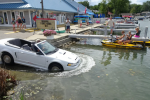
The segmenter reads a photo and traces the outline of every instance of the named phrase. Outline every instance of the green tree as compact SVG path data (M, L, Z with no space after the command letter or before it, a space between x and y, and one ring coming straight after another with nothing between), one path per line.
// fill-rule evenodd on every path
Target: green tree
M98 5L94 5L93 8L93 10L98 10L99 9Z
M90 8L90 6L88 1L85 1L81 2L77 2L88 8L89 10Z
M133 7L130 12L130 13L135 14L136 13L136 9L137 8Z
M91 6L90 5L90 10L95 10L93 8L95 7Z
M150 1L146 1L145 3L144 1L141 11L150 11Z
M107 13L108 9L107 11L108 6L107 8L107 4L106 0L102 0L102 3L101 1L99 11L104 14L108 14Z
M142 5L132 4L130 6L130 13L140 13L142 8Z
M123 13L129 12L129 8L130 2L129 0L109 0L109 7L112 7L115 14L116 15L118 15L120 13L125 12Z

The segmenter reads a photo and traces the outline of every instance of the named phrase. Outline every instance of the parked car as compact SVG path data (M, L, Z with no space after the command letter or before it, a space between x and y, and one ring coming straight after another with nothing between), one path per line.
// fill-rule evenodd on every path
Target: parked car
M45 69L53 72L58 71L72 70L77 68L79 65L81 61L79 57L75 54L65 50L59 49L53 46L45 40L37 43L34 42L21 39L9 38L5 39L0 40L0 53L1 59L3 63L11 65L11 64L15 63L19 64L33 67L38 68Z

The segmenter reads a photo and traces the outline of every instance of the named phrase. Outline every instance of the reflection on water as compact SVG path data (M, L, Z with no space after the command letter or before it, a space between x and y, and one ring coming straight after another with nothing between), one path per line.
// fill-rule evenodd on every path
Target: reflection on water
M134 61L135 59L140 58L140 62L142 63L145 55L146 55L147 51L147 49L141 50L140 49L138 53L137 50L123 49L112 48L112 49L105 47L103 47L103 53L102 60L101 64L104 64L106 66L110 64L111 64L112 56L115 55L115 57L118 57L120 61L121 60L128 60L126 61L130 60Z

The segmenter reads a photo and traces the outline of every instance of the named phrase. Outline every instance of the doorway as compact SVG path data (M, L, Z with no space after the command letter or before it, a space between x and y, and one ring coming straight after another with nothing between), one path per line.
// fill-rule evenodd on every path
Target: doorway
M7 14L8 13L4 12L4 24L8 24L8 21Z

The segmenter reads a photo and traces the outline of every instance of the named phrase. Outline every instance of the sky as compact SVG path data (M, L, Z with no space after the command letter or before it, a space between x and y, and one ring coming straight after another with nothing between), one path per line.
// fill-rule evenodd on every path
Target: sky
M143 2L148 1L150 0L130 0L132 4L134 3L139 4L143 4ZM103 0L88 0L90 3L90 5L96 5L102 1ZM75 0L77 2L84 1L86 0Z

